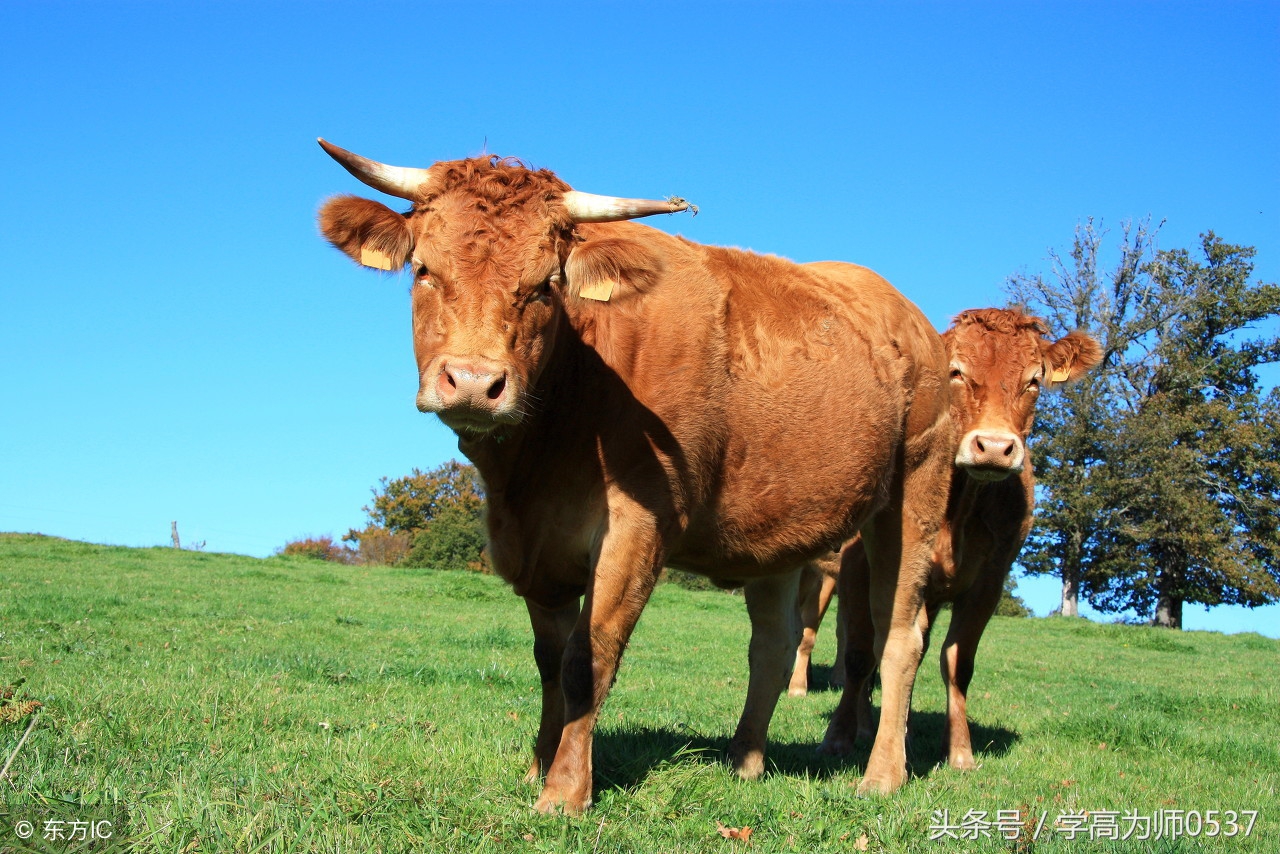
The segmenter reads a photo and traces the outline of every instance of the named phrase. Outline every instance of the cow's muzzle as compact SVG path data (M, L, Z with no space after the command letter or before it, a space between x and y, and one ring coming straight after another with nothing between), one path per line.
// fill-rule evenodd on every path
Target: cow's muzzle
M1026 454L1024 443L1018 435L1010 432L987 430L973 430L966 434L961 441L955 460L955 465L966 470L974 478L985 481L997 481L1022 472L1025 464Z
M512 372L503 365L489 359L445 356L434 360L432 368L421 377L416 406L421 412L435 412L448 427L460 432L487 432L500 425L513 423L519 420Z

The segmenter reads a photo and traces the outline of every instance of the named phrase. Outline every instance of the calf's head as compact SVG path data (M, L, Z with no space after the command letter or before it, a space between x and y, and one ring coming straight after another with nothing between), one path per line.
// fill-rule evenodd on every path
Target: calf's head
M1032 426L1035 405L1042 389L1075 381L1102 360L1102 350L1096 340L1077 330L1055 342L1045 337L1050 330L1042 320L1012 309L979 309L962 312L943 336L950 362L951 413L959 439L955 464L977 480L996 481L1023 471L1026 463L1026 440Z
M413 341L419 376L417 408L434 414L458 434L481 435L522 420L532 409L536 386L564 322L565 270L578 242L578 223L615 221L688 209L684 200L652 201L599 196L575 191L548 170L532 170L517 162L491 157L438 163L426 169L394 167L372 161L321 140L323 149L361 181L381 191L414 203L402 214L374 201L353 196L331 198L319 211L320 229L328 241L362 265L387 271L412 268Z

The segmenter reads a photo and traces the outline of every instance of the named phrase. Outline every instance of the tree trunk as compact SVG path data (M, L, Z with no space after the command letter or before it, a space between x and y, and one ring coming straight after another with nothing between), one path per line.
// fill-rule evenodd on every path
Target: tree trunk
M1060 611L1062 616L1078 617L1078 582L1076 578L1070 577L1075 573L1069 573L1064 566L1061 607Z
M1062 616L1071 617L1078 617L1078 602L1080 575L1080 549L1077 534L1073 533L1069 539L1062 563L1062 595L1060 612Z
M1154 626L1176 629L1182 629L1182 610L1183 600L1168 594L1161 594L1158 598L1153 622Z

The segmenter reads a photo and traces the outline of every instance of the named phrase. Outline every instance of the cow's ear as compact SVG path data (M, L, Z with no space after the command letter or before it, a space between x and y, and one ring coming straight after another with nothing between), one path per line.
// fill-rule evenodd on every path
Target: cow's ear
M655 286L661 278L664 268L661 258L640 242L623 238L611 238L589 239L574 246L565 263L565 289L568 294L575 297L603 302L616 302L641 294Z
M319 223L321 232L330 243L363 266L384 270L398 270L409 262L413 247L413 237L405 216L375 201L354 196L338 196L326 202L319 211Z
M1097 341L1085 333L1077 330L1048 346L1046 354L1050 366L1049 379L1052 384L1057 385L1076 381L1091 369L1101 362L1103 354L1102 348Z

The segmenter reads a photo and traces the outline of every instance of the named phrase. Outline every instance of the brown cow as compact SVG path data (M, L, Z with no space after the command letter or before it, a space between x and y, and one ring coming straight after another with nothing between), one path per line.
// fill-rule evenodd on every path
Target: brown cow
M592 729L633 629L664 564L743 585L752 627L747 701L728 753L739 776L750 779L763 773L766 732L796 647L793 612L799 566L861 531L874 544L872 586L897 598L894 628L884 639L885 720L863 788L888 791L905 781L905 714L924 642L915 622L943 503L951 453L943 342L916 307L870 270L834 261L800 265L775 257L693 243L623 219L685 209L685 203L616 199L575 192L550 172L491 157L439 163L425 170L385 166L320 141L325 150L367 185L414 202L403 215L366 198L336 197L320 210L321 231L331 243L364 265L391 270L412 264L413 339L420 385L416 405L451 427L486 483L491 556L496 569L526 601L544 702L529 779L546 776L536 809L579 814L592 802Z
M1031 528L1034 481L1027 443L1040 390L1076 380L1101 361L1102 351L1096 341L1078 330L1055 342L1048 340L1045 322L1016 310L984 309L962 312L943 336L950 360L951 417L956 439L955 464L943 527L938 535L920 626L926 637L941 604L953 602L951 624L941 651L941 671L948 698L946 748L949 765L962 769L975 768L966 711L966 698L978 642L1001 598L1004 582ZM865 551L857 538L843 550L839 584L842 606L847 612L847 688L829 726L822 750L842 754L850 749L849 731L866 740L873 732L870 697L877 650L873 610L885 607L876 601Z

